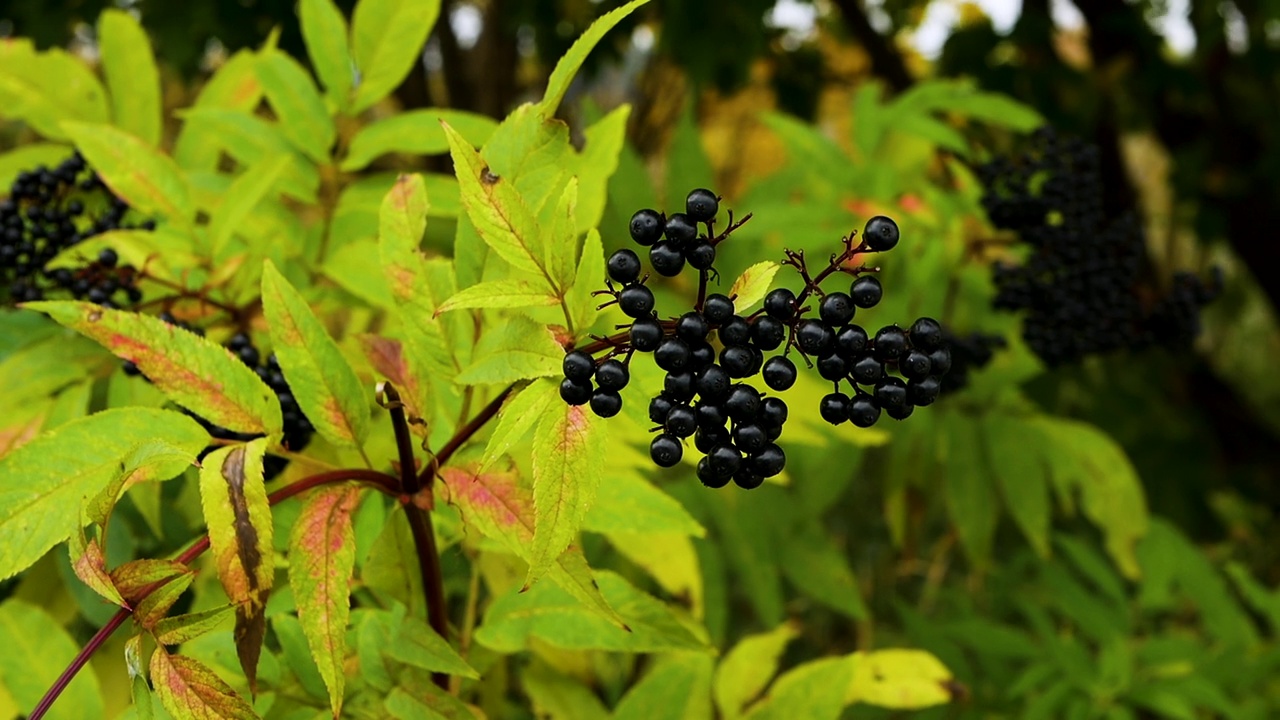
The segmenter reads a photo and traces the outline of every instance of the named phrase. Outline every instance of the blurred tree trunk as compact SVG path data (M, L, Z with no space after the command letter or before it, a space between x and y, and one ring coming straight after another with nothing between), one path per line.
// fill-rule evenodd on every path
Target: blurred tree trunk
M882 78L894 92L902 92L912 85L914 81L909 72L901 55L894 46L892 38L882 35L874 29L859 0L833 0L833 4L839 9L845 26L857 43L861 45L870 58L873 73Z

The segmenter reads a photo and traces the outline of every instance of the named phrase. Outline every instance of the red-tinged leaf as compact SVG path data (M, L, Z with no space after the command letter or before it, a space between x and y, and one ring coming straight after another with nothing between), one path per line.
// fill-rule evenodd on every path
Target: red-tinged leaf
M235 638L238 656L251 688L256 688L256 669L265 633L265 607L274 579L272 556L272 517L263 481L262 462L267 440L262 438L246 444L218 449L204 459L200 482L203 511L209 533L211 549L221 584L232 602L237 604Z
M13 425L0 429L0 458L15 450L35 438L39 432L50 410L46 408L35 413Z
M533 538L529 572L525 582L526 589L543 576L563 550L575 540L587 512L594 501L596 490L603 472L606 439L602 422L584 406L565 406L563 410L544 416L535 432L533 451L533 493L535 510Z
M338 486L316 490L308 497L292 530L289 548L289 577L298 610L298 615L317 667L328 689L334 717L340 717L345 679L344 664L346 653L345 637L350 611L350 585L355 559L355 546L352 527L352 515L364 495L358 487Z
M96 538L87 540L82 531L72 533L68 545L72 569L78 578L100 596L112 603L121 606L127 606L119 591L115 586L107 569L106 559L102 548Z
M158 624L163 621L172 607L193 582L195 576L191 573L187 573L175 577L165 582L152 592L141 599L136 606L133 614L134 620L138 625L148 630L154 631Z
M105 308L86 302L57 301L28 303L23 306L46 313L56 321L94 340L119 357L133 362L168 398L216 424L237 432L273 434L280 432L282 425L280 405L273 391L251 370L226 349L213 342L149 316Z
M383 376L399 389L408 417L412 420L425 418L428 411L427 407L428 397L426 385L420 378L405 354L403 345L399 341L366 334L358 337L366 357L376 372ZM417 434L425 436L428 431L424 423L411 422L410 428Z
M175 561L151 559L140 559L127 562L109 572L113 583L127 603L133 605L140 601L151 586L178 576L194 572L189 567Z
M301 295L277 269L270 260L265 260L262 277L262 298L264 311L269 323L274 349L298 404L320 434L332 443L340 446L359 447L367 437L369 426L369 405L367 396L356 374Z
M477 473L474 466L461 467L446 467L441 471L443 498L458 507L465 523L498 542L510 552L528 562L531 556L534 527L534 504L531 490L520 483L517 475L512 471L495 469ZM552 564L548 575L558 585L592 610L619 627L626 628L625 624L604 598L597 586L580 548L571 544Z
M161 647L153 653L150 665L152 683L163 706L176 720L251 720L259 717L251 706L209 668L196 660L185 656L171 655Z
M216 629L232 616L235 608L233 605L226 605L201 612L185 614L172 617L166 617L155 622L152 629L158 644L170 646L182 644Z

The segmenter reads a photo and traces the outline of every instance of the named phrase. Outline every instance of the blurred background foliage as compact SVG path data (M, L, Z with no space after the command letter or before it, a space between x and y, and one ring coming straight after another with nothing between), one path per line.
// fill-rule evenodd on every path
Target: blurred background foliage
M954 671L960 703L919 713L931 717L1267 718L1280 709L1280 557L1276 542L1280 504L1280 338L1274 312L1280 296L1280 100L1280 3L1255 0L1029 0L978 4L940 0L655 0L607 37L562 109L576 132L622 102L633 104L618 170L610 181L602 231L606 252L624 244L626 219L638 207L676 207L689 187L713 186L738 210L756 213L719 269L730 279L756 259L803 247L819 257L871 213L898 217L905 241L885 262L884 320L933 315L959 330L1004 334L1010 344L965 390L901 425L851 435L814 427L801 438L790 487L707 496L690 476L664 484L711 533L695 543L698 572L669 574L662 588L702 606L709 635L720 647L793 617L801 628L783 661L901 642L933 651ZM1018 115L987 93L1015 97L1060 130L1088 139L1101 149L1107 213L1138 212L1160 277L1219 264L1227 273L1226 293L1206 311L1203 333L1193 354L1124 353L1048 372L1019 342L1017 317L991 310L990 264L1007 254L983 212L969 164L1006 152L1040 119ZM539 97L554 59L615 0L449 0L418 64L391 99L368 111L378 118L417 108L452 108L500 118L522 101ZM279 27L279 48L306 58L292 0L106 2L102 0L11 0L0 4L0 31L94 59L93 19L110 4L138 13L161 58L166 108L188 107L211 72ZM574 659L545 648L539 658L617 698L628 670L592 654ZM449 172L447 157L400 154L379 157L358 179L370 197L380 196L398 169ZM656 561L600 543L587 547L594 560L624 568ZM350 212L336 214L335 226L356 236L372 221L353 194ZM30 129L13 122L1 130L6 148L31 141ZM447 251L455 229L445 217L427 239ZM851 717L888 717L893 713L859 706ZM800 402L814 404L823 390L815 382ZM37 598L47 587L25 586L21 596Z

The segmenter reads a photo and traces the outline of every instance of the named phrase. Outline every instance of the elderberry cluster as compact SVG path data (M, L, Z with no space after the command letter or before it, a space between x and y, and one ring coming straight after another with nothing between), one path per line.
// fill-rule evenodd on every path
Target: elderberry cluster
M79 268L46 268L47 263L62 251L98 234L118 229L155 229L150 219L133 226L123 223L130 206L113 194L77 152L53 168L42 166L20 173L10 187L7 199L0 201L0 303L34 301L62 293L107 307L138 303L142 296L137 286L138 272L133 266L121 265L117 253L109 248L103 249Z
M744 317L736 311L735 298L718 293L706 294L708 280L717 276L713 267L717 247L751 216L735 223L730 210L726 230L714 232L720 197L707 189L696 189L686 197L686 212L666 216L649 208L634 213L628 226L632 240L649 249L649 262L658 274L674 277L688 265L700 272L698 301L688 313L660 320L637 253L620 248L607 261L607 289L596 294L613 296L602 308L615 303L634 321L617 335L596 338L592 345L569 352L564 359L560 397L570 405L588 405L602 418L620 413L623 402L620 392L630 382L629 364L635 353L652 353L656 365L666 372L663 391L651 400L647 412L657 434L650 446L651 459L660 467L671 467L682 461L685 440L691 437L698 452L697 475L704 485L719 489L731 481L743 489L753 489L784 470L787 456L778 443L790 410L781 397L767 396L743 381L760 374L767 388L779 393L794 386L798 368L788 355L794 347L811 367L810 357L816 358L819 373L837 388L820 403L821 416L834 424L850 421L863 428L875 424L883 410L893 418L905 419L915 406L928 405L938 397L941 376L952 363L940 325L923 317L905 331L895 325L882 328L872 337L852 321L858 308L872 308L882 300L883 288L867 266L845 267L856 255L891 250L900 239L897 224L880 215L867 222L860 245L847 236L844 249L816 278L809 275L802 253L787 252L787 263L799 271L806 284L799 296L787 289L775 289L766 296L763 310ZM822 293L820 282L839 271L855 276L847 292ZM807 298L820 295L818 318L808 318ZM854 398L839 392L842 380L853 388ZM887 375L888 368L901 372L907 380Z
M985 190L982 202L991 222L998 228L1015 231L1020 241L1032 247L1030 256L1019 266L1000 264L994 268L995 308L1024 313L1022 334L1030 349L1050 366L1076 362L1087 355L1158 346L1176 350L1188 348L1200 332L1200 309L1217 296L1223 283L1218 269L1209 284L1190 273L1178 273L1169 289L1163 292L1151 278L1142 226L1131 214L1111 221L1104 215L1099 149L1075 138L1062 138L1046 127L1034 133L1026 150L1014 156L998 158L976 168Z

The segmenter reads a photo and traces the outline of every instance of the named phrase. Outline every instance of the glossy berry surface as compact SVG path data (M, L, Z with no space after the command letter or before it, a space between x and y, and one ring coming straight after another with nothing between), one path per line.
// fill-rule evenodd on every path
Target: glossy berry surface
M630 220L629 227L630 237L637 243L643 246L648 246L653 244L661 238L665 229L665 223L662 216L657 211L650 209L645 209L636 212Z
M632 347L641 352L652 352L658 347L664 335L661 324L655 319L650 317L646 317L635 320L628 333Z
M696 269L702 270L706 270L710 268L714 265L716 258L716 248L708 242L696 242L685 250L685 256L689 265Z
M841 356L835 353L819 358L815 364L821 377L827 380L833 381L837 381L845 377L849 374L849 364L847 360Z
M769 292L764 301L765 312L770 316L784 322L793 319L795 312L795 295L791 290L784 288L779 288Z
M821 356L834 344L834 334L831 328L820 321L812 320L803 320L796 327L796 342L801 351L809 355Z
M595 381L598 387L610 390L620 390L626 387L630 379L629 370L624 363L616 359L608 359L601 363L595 371Z
M641 261L634 251L624 248L616 251L610 256L607 262L607 273L609 278L616 282L627 283L634 281L639 277L641 270Z
M731 386L731 377L721 366L712 365L699 372L695 380L696 391L700 397L709 400L717 401L727 397Z
M749 469L765 478L773 477L781 473L785 467L786 461L785 453L778 445L770 443L758 453L751 455Z
M686 261L684 255L676 245L669 241L660 241L651 246L649 252L649 260L655 272L666 277L673 277L679 274L683 269Z
M598 389L592 394L590 401L590 406L593 412L600 417L605 418L613 417L618 414L622 407L622 400L620 395L616 390Z
M927 354L918 350L911 350L899 361L899 369L902 375L908 379L921 379L930 375L932 368L932 364Z
M912 324L909 330L909 335L913 347L924 352L931 352L942 346L944 342L944 336L942 327L936 320L926 317L921 317Z
M776 356L766 361L763 366L763 378L766 384L770 389L781 392L786 390L793 386L798 376L796 365L789 359L782 356Z
M849 325L839 330L835 337L835 346L836 352L847 359L852 360L865 351L870 342L865 330L857 325Z
M665 426L668 432L677 437L683 438L692 435L697 428L697 420L695 411L687 405L678 404L673 406L668 414Z
M755 418L760 409L761 399L758 391L747 385L738 384L732 387L729 395L725 402L726 409L730 417L737 422L747 422Z
M703 314L708 323L714 326L721 325L733 317L735 311L733 301L725 295L716 293L707 296L704 303Z
M874 216L864 225L863 237L864 241L871 250L877 252L882 252L890 250L898 244L900 237L900 233L897 223L885 216Z
M639 318L647 316L654 310L655 299L651 290L644 285L632 284L623 289L619 295L619 307L628 317Z
M689 343L699 342L705 339L709 331L709 326L703 315L694 311L690 311L681 316L677 321L675 328L677 336Z
M848 419L856 426L862 428L868 428L874 425L880 417L881 411L879 407L871 396L863 394L859 394L852 399L849 405Z
M910 404L917 406L927 406L935 402L940 393L941 384L938 378L932 376L917 380L912 380L907 383L907 399Z
M562 371L565 377L577 381L586 381L593 377L596 371L596 364L591 355L583 351L576 350L566 354L562 364Z
M838 425L848 420L848 408L850 400L846 394L834 392L823 397L820 402L819 409L821 417L830 424Z
M691 217L683 213L675 213L668 218L665 229L665 236L675 247L682 247L694 240L697 234L697 226Z
M719 200L715 193L705 188L699 188L690 192L686 198L686 214L693 220L699 222L706 222L715 218L719 209Z
M688 364L691 354L688 344L679 338L667 337L659 345L654 353L654 360L658 367L664 370L673 371L682 369Z
M731 378L742 379L750 376L753 362L753 353L749 347L742 345L733 345L725 348L720 354L720 364Z
M740 345L744 345L748 343L750 338L750 325L746 320L739 316L735 316L722 325L718 331L718 337L725 346Z
M823 297L819 305L819 316L823 322L830 326L839 327L848 323L853 319L856 309L852 299L848 294L841 292L832 292Z
M593 387L591 383L587 381L578 381L566 377L562 380L559 390L561 398L569 405L583 405L590 401L593 393Z
M677 465L683 457L683 446L677 437L667 434L660 434L651 442L650 451L650 456L653 462L660 467L668 468Z
M784 323L768 315L756 317L751 325L751 342L758 348L764 351L774 350L783 344L786 338L787 328Z
M879 380L884 374L884 368L881 362L869 355L867 355L855 361L851 369L851 374L857 383L862 384L872 384Z
M905 332L896 326L889 326L879 330L873 340L873 353L877 359L883 362L899 359L909 350L909 343Z
M686 402L691 399L695 394L693 374L687 370L669 372L665 377L663 394L677 401Z
M870 276L863 276L858 278L851 284L850 295L857 307L867 309L874 307L879 303L883 295L883 287L877 278Z
M664 395L658 395L651 399L648 410L648 416L651 422L661 425L665 423L669 413L674 404L673 400Z
M907 390L906 385L900 378L889 376L880 380L876 385L874 391L874 396L878 405L885 410L902 407L907 404Z

